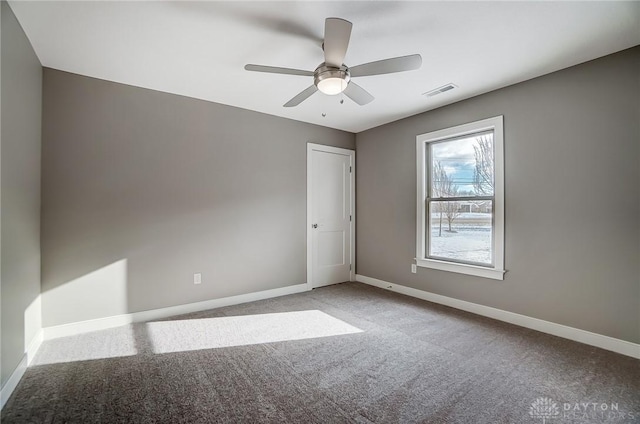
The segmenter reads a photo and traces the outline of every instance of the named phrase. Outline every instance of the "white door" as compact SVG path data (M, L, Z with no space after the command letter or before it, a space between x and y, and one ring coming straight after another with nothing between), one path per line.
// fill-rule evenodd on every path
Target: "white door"
M308 230L307 234L308 264L307 278L312 287L319 287L353 280L354 272L354 231L355 227L354 204L354 193L355 151L313 144L308 144L308 177L307 184Z

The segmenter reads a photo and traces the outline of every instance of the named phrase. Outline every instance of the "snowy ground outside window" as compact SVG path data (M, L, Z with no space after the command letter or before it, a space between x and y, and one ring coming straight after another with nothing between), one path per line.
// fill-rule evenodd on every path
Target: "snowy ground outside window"
M488 213L462 213L456 217L452 224L451 232L445 215L442 219L442 226L440 232L440 213L432 213L431 228L430 256L469 262L491 265L492 261L491 255L492 237L492 215Z

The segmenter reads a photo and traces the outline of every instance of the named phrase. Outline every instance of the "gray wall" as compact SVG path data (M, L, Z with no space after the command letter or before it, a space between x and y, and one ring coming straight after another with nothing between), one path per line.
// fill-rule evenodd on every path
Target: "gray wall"
M7 3L1 1L1 118L1 203L2 207L1 226L1 381L3 386L23 357L26 346L40 328L38 296L40 292L40 156L42 67L29 42Z
M622 52L357 134L357 270L358 274L562 324L633 342L640 341L640 46ZM421 268L414 275L409 270L415 256L416 194L415 135L498 115L504 115L505 139L506 226L505 265L508 271L503 282Z
M230 296L304 283L306 279L306 142L355 148L355 134L343 132L213 103L89 78L45 68L43 94L42 290L44 327L53 325ZM202 285L192 283L194 272L202 272Z

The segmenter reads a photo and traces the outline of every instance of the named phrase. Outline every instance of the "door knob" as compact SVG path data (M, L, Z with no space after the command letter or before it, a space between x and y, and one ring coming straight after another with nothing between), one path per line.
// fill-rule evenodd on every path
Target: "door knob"
M317 228L318 226L318 224L313 224L312 226L313 228Z

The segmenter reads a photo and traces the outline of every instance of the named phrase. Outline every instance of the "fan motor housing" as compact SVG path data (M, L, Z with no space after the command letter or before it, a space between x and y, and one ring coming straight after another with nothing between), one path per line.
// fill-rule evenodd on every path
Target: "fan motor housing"
M338 78L344 80L346 85L350 80L350 75L348 67L343 64L340 68L336 67L330 66L323 63L319 66L318 66L314 72L314 84L317 86L322 81L326 79L333 78Z

